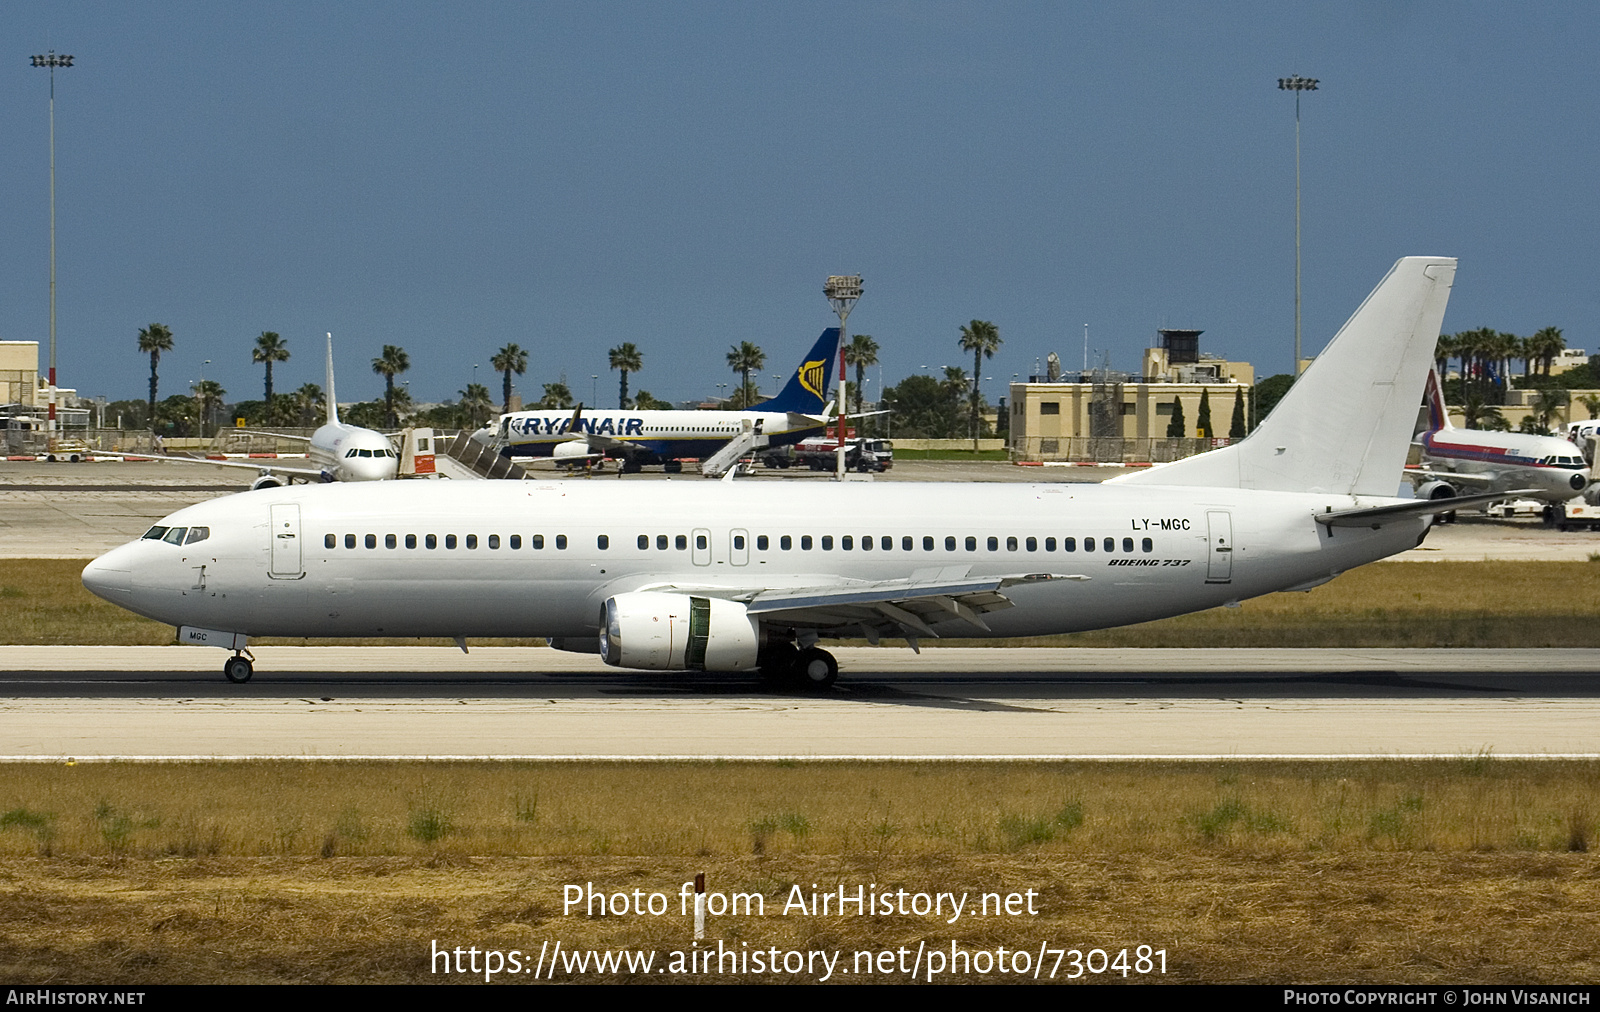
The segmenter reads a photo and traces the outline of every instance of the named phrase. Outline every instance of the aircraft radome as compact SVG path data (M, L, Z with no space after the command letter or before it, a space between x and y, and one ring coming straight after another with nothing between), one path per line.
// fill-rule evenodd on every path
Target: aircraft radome
M521 481L335 484L258 490L185 508L85 567L82 580L91 591L130 610L179 627L178 641L232 649L223 673L237 682L251 677L250 637L370 637L548 637L557 648L598 652L609 665L646 670L755 671L821 687L833 682L838 664L817 642L828 637L901 638L1034 636L1108 627L1201 610L1276 591L1311 588L1363 564L1412 548L1422 540L1440 504L1394 497L1455 269L1450 257L1400 259L1255 433L1225 448L1102 484L656 482L637 484Z

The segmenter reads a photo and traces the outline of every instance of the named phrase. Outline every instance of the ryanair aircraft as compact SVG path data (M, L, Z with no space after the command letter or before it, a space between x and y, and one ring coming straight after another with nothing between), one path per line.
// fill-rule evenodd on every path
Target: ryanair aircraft
M327 484L252 491L187 507L85 567L86 588L131 611L178 627L178 642L227 648L223 674L237 683L251 678L251 637L454 637L545 637L557 648L598 653L611 666L651 670L759 671L820 689L834 681L839 665L820 640L902 638L913 648L932 638L1036 636L1105 628L1207 609L1278 591L1311 589L1350 569L1418 546L1436 514L1501 494L1432 501L1395 496L1456 266L1450 257L1402 258L1253 434L1227 447L1101 484L664 482L617 484L523 481Z
M603 456L621 459L623 471L637 471L644 465L662 464L670 472L681 471L681 459L707 459L737 440L752 450L793 444L823 432L828 422L825 400L838 352L839 328L826 329L778 395L749 409L702 411L654 410L568 411L530 410L502 415L494 441L503 455L575 462Z

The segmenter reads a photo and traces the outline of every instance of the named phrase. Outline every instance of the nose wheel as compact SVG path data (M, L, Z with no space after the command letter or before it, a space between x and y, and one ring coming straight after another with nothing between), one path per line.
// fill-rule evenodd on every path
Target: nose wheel
M253 675L253 665L251 659L241 654L237 654L228 659L223 666L223 673L230 682L237 684L247 683Z

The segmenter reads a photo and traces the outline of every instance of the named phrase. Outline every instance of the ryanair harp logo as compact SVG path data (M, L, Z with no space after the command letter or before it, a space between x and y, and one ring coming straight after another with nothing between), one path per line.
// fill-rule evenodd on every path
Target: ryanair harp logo
M797 377L801 385L820 400L824 396L821 388L824 376L824 360L813 360L804 362L798 371Z

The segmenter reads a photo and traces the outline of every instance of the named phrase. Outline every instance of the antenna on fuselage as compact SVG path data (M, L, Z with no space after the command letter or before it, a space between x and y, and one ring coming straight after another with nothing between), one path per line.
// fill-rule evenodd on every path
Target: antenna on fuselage
M326 415L328 424L338 424L337 403L335 392L332 341L331 331L327 335L326 370Z

